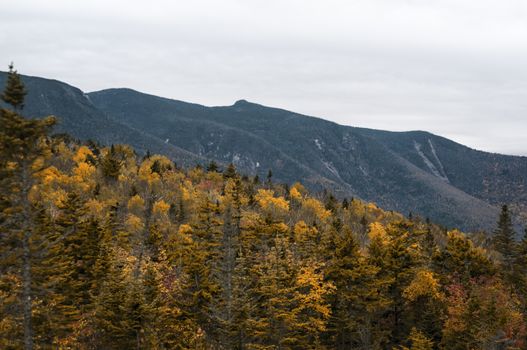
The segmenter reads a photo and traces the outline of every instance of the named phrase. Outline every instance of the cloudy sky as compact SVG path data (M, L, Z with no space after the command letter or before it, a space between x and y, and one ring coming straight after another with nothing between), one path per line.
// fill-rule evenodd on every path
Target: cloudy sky
M335 121L342 124L392 130L427 130L481 150L511 154L527 155L527 1L523 0L244 0L150 0L146 1L124 0L17 0L3 3L0 13L0 63L5 67L12 60L21 73L59 79L87 91L116 87L127 87L162 96L209 105L230 105L241 98Z

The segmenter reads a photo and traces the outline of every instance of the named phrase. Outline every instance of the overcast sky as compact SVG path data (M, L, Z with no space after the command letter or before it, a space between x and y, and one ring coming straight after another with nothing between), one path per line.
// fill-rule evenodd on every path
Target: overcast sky
M240 98L335 121L342 124L391 130L426 130L449 138L474 148L493 152L527 155L527 1L523 0L362 0L194 0L188 1L82 0L3 0L0 13L0 63L6 71L8 62L13 61L20 73L58 79L88 91L114 87L126 87L166 97L209 105L230 105Z

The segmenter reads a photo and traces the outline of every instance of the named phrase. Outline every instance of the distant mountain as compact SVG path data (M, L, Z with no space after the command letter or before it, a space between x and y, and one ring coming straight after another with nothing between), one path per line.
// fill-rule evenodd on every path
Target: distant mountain
M180 164L191 165L204 160L191 153L177 147L143 130L135 129L130 125L123 124L107 116L104 111L99 110L80 89L74 87L59 81L35 77L23 76L23 81L29 93L26 98L23 114L28 117L40 117L50 115L57 116L58 124L55 129L55 133L67 133L79 139L84 140L93 139L103 144L124 143L132 145L137 151L142 152L148 150L166 155L179 160ZM0 72L0 86L5 86L6 72Z
M117 143L128 143L140 150L166 154L180 164L187 165L204 162L210 158L222 163L233 162L242 172L264 176L272 168L275 181L292 182L301 181L316 191L327 187L340 196L355 196L376 203L384 208L428 217L447 226L473 230L490 229L495 225L499 204L510 203L518 212L525 212L527 207L527 157L508 156L477 151L438 136L423 131L391 132L344 126L324 120L240 100L231 106L210 107L157 97L128 89L112 89L84 94L79 90L61 82L39 78L23 77L29 91L25 111L27 115L35 117L51 114L57 115L63 123L56 129L82 139L92 138L104 144ZM0 84L4 84L5 74L0 74Z

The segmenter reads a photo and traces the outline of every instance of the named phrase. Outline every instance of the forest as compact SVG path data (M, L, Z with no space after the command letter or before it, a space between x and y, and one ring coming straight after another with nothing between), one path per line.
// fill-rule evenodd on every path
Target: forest
M487 237L449 230L417 216L405 216L353 198L336 199L330 192L310 193L299 183L289 185L274 182L271 170L265 179L239 174L234 165L207 164L185 169L162 155L138 155L127 144L104 147L93 142L79 142L65 135L50 135L55 118L31 119L23 118L24 84L12 68L2 98L5 104L0 110L0 349L404 349L525 349L527 345L527 237L517 240L506 204L497 220L496 230Z

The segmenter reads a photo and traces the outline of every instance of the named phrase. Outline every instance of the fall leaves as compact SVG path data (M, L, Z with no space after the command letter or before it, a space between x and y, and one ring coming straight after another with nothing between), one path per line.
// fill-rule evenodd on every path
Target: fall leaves
M447 231L416 218L411 220L355 199L341 203L329 193L312 195L300 184L286 186L239 176L232 165L222 174L216 166L207 171L200 167L182 170L164 156L137 157L129 146L98 147L92 144L81 145L39 135L38 149L28 165L3 155L5 180L2 190L18 207L3 204L0 220L7 235L2 236L0 291L0 344L6 348L20 348L25 334L21 324L22 291L25 278L21 268L30 267L31 279L24 293L29 296L35 347L178 349L387 349L486 348L499 341L519 347L524 346L526 294L509 283L499 271L500 262L488 248L476 245L467 235L455 230ZM27 229L28 260L20 264L21 226ZM517 257L514 261L516 271L525 271L527 258ZM27 221L19 221L18 211L25 205ZM21 196L22 180L26 181L27 196ZM24 166L31 176L24 178L19 175Z

